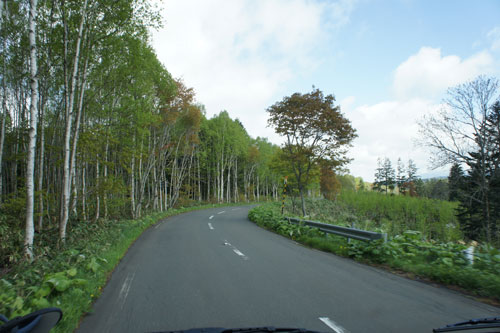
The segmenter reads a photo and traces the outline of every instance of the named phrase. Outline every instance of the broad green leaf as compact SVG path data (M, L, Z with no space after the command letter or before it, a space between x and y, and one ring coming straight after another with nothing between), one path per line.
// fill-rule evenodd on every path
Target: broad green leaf
M47 280L48 285L49 284L55 289L60 292L67 290L70 286L71 285L71 281L66 277L62 275L56 274L51 277L51 278Z
M49 295L51 291L51 287L46 283L45 283L35 292L35 296L38 297L45 297Z
M21 310L23 308L24 304L24 303L23 299L19 296L17 296L13 304L12 303L12 308L17 310Z
M68 276L72 277L76 276L77 272L77 269L76 268L72 268L66 271L68 275Z
M87 264L87 269L90 270L95 273L99 270L100 266L97 262L95 258L92 258L89 264Z
M72 281L73 285L78 286L82 286L87 284L88 282L88 280L84 279L75 279L73 280Z
M36 308L38 309L42 309L45 308L50 307L50 305L49 301L45 298L41 297L43 298L36 298L31 301L32 305Z
M453 264L453 262L451 258L442 258L442 262L446 265L451 267Z

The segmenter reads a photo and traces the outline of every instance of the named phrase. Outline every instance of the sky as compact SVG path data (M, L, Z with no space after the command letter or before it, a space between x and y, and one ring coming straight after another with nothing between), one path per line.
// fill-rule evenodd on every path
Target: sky
M160 60L175 78L181 78L187 86L194 88L198 102L205 106L208 119L226 109L231 117L239 119L252 137L265 137L278 145L284 141L267 124L266 108L296 92L307 93L315 86L327 94L333 94L345 117L350 120L358 135L349 151L352 162L347 166L349 173L366 181L373 181L378 158L389 158L395 167L398 157L406 164L409 158L417 164L419 175L424 178L448 175L449 166L434 169L429 161L433 151L416 143L420 139L417 122L425 115L439 110L449 88L483 75L500 78L500 0L467 1L455 0L337 0L166 0L160 5L164 23L162 28L152 33L152 43Z

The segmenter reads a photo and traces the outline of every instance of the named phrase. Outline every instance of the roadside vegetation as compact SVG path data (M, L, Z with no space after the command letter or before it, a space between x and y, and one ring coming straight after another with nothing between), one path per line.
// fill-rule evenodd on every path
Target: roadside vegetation
M63 312L63 320L54 328L54 332L72 332L77 326L82 315L91 310L92 303L99 297L111 273L133 243L147 228L170 216L189 211L214 207L219 205L205 205L174 209L164 212L155 213L136 220L106 220L102 219L95 223L76 224L64 247L50 246L43 247L43 251L38 253L35 261L31 263L24 261L12 267L0 277L0 313L9 318L23 315L42 308L51 307L61 308Z
M270 203L253 208L249 213L249 218L260 226L311 247L343 256L362 262L376 265L389 269L408 273L415 278L421 278L443 284L450 287L457 286L475 295L496 301L500 301L500 251L488 244L481 244L475 247L473 264L469 260L465 252L469 246L462 241L450 241L458 236L453 232L448 241L440 239L437 235L433 238L424 236L423 231L407 229L398 234L392 234L386 243L381 240L368 243L354 240L348 242L346 238L333 235L325 234L317 229L302 225L290 224L284 220L279 203ZM324 213L313 214L315 207L328 212L338 217L337 222L346 225L346 219L357 220L357 216L353 214L349 206L341 201L337 204L326 200L317 200L309 204L310 218L322 222L331 223L334 219L319 219ZM368 227L373 224L368 220L364 220L364 224L358 227L363 230L366 225L370 230L383 231L384 225L373 228ZM402 223L400 219L391 223ZM405 229L401 225L400 230Z

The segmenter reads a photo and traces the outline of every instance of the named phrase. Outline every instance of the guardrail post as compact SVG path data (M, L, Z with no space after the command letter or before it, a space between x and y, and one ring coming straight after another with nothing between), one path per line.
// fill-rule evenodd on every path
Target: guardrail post
M474 246L470 245L467 249L463 251L470 265L473 265L474 261Z
M355 228L355 223L353 220L351 223L351 228L355 229L353 228ZM347 243L350 244L351 242L351 238L348 237L347 239Z

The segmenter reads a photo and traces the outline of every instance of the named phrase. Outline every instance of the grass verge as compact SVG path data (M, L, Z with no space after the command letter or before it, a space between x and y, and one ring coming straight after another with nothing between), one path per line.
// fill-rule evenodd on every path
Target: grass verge
M152 214L137 220L107 221L101 221L94 223L80 223L72 229L65 246L45 251L45 255L38 258L33 263L23 262L0 278L0 313L9 318L20 316L45 307L57 307L63 310L63 320L54 328L53 332L73 332L78 325L80 318L91 309L93 301L99 297L111 273L137 238L147 229L161 220L167 217L190 211L232 205L228 204L215 205L211 204L170 210L166 212Z

